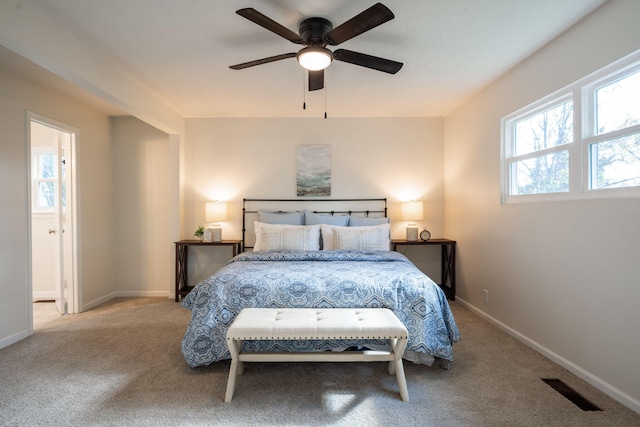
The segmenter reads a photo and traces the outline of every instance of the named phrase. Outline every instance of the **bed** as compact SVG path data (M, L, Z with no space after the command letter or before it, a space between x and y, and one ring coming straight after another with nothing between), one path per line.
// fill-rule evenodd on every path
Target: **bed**
M192 315L182 342L182 354L190 367L204 366L231 357L226 344L226 330L240 310L251 307L281 308L285 307L338 308L382 307L391 309L410 331L404 358L417 363L431 364L437 359L453 362L453 344L461 338L445 295L440 287L418 269L402 254L389 250L389 225L387 214L386 199L340 199L305 200L243 199L243 252L235 257L216 273L197 285L182 302L183 306L191 310ZM340 351L362 347L378 349L388 345L382 341L271 341L256 340L243 342L245 351L310 351L325 350ZM380 209L282 210L247 209L247 203L303 202L312 207L316 203L383 203ZM256 238L245 241L247 225L254 227L248 235Z

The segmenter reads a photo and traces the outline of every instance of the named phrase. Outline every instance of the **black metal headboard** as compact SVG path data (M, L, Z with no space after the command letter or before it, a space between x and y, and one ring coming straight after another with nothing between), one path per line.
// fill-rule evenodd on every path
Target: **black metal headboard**
M246 246L246 238L247 216L252 214L257 216L258 210L267 210L279 212L290 211L301 211L305 209L315 213L326 214L343 214L367 217L387 217L387 198L364 198L342 199L277 199L255 198L244 198L243 203L242 242L242 251L253 246Z

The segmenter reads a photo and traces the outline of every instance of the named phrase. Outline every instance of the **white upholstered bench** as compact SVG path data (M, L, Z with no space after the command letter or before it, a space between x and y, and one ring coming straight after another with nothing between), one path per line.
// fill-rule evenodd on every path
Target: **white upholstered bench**
M225 402L231 402L234 393L236 377L244 372L244 362L343 362L366 361L389 361L388 370L391 375L395 373L401 398L404 402L409 400L402 360L408 337L408 330L390 310L379 308L338 308L324 309L302 308L247 308L240 312L227 331L227 342L232 359L225 398ZM241 352L242 340L339 340L342 339L389 339L391 351L297 352Z

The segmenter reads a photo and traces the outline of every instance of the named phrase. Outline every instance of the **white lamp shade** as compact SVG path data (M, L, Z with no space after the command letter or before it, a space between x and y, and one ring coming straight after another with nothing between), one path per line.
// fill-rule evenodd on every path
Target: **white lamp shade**
M205 204L205 220L208 222L222 222L227 221L227 203L223 202L215 201L217 202L209 202Z
M411 201L409 202L405 202L401 204L401 219L405 221L419 221L423 219L423 201Z

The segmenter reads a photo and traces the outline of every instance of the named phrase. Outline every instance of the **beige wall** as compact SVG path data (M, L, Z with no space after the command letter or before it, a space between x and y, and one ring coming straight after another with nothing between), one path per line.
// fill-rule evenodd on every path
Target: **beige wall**
M458 295L461 299L555 360L640 412L640 378L637 367L640 351L637 328L640 323L640 310L636 309L640 296L640 238L640 199L606 199L500 205L500 118L640 48L637 18L640 14L640 2L629 0L609 3L501 78L485 91L445 119L445 231L448 236L459 241ZM489 304L483 304L482 289L490 292Z
M112 167L108 117L95 112L0 69L0 236L0 292L3 296L0 300L0 348L27 336L30 322L28 308L31 297L28 290L29 259L28 252L27 165L26 114L27 110L40 114L79 129L77 144L79 224L79 257L81 261L79 276L81 289L80 302L81 307L88 307L114 292L113 255Z
M173 271L172 258L173 253L169 223L170 219L170 184L170 149L168 135L132 117L113 117L111 121L111 138L113 147L115 224L116 249L114 256L116 268L116 296L171 296L171 275Z
M429 227L435 237L442 237L444 233L443 212L444 201L443 172L443 119L416 118L409 119L187 119L185 170L185 214L186 234L183 238L189 238L198 225L204 223L204 205L206 201L219 199L230 201L230 220L223 225L223 238L241 239L241 202L244 197L296 198L296 145L301 144L329 144L332 151L332 198L385 197L389 198L389 215L392 220L392 236L402 238L406 224L398 221L398 202L414 199L425 201L425 220L421 223ZM223 262L226 254L220 254L217 263ZM204 273L193 278L203 278Z

